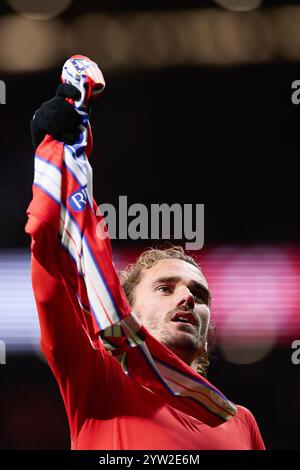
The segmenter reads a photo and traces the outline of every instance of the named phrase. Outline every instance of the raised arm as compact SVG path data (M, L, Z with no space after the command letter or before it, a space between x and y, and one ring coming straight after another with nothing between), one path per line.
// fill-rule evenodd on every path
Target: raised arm
M34 231L39 227L39 223L32 215L26 229L32 233L31 269L33 290L36 302L41 332L41 348L58 382L66 408L72 437L76 436L82 425L82 420L89 398L89 392L95 379L96 362L101 358L98 352L92 346L80 320L77 303L65 286L59 270L58 256L60 248L59 241L50 230Z
M68 181L64 174L64 163L59 160L63 158L64 146L59 141L73 145L80 132L79 125L83 119L66 99L78 100L81 95L77 88L67 83L60 85L54 98L42 104L31 123L32 141L36 151L35 162L35 176L33 190L33 199L28 209L28 221L25 231L31 235L31 258L32 284L38 312L41 332L41 347L58 382L64 400L73 437L77 434L82 424L81 420L88 405L91 388L97 378L97 383L105 380L105 368L100 366L103 361L112 360L103 347L101 341L97 341L96 346L92 341L94 326L91 316L78 301L78 281L76 277L76 270L72 269L70 258L63 243L63 234L60 230L62 215L62 207L66 213L66 185ZM102 376L99 382L99 372Z

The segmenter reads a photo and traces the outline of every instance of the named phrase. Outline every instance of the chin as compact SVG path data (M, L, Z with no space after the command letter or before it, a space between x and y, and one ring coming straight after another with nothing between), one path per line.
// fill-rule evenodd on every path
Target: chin
M161 341L163 344L177 354L181 351L185 353L195 354L201 353L204 349L204 342L199 340L199 338L195 338L192 334L181 332L172 336Z

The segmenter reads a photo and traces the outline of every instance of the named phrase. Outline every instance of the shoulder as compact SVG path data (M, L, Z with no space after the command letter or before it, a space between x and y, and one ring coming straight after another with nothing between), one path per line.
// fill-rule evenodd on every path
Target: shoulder
M102 383L102 386L106 385L106 388L116 391L120 389L122 383L128 381L128 375L124 371L122 366L119 360L103 346L95 351L97 358L96 364L97 370L94 376L96 379L95 381L98 388L98 382Z
M247 408L243 406L237 404L237 413L234 418L240 422L243 426L250 433L253 447L253 449L259 450L265 448L261 435L258 425L254 416L251 411Z
M246 424L248 425L251 423L256 422L254 416L251 411L247 408L243 406L239 405L236 405L237 409L237 412L236 417L238 418Z
M255 428L257 427L257 423L255 418L251 411L247 408L243 406L239 405L236 405L237 409L237 414L236 412L235 418L241 422L245 427L250 428Z

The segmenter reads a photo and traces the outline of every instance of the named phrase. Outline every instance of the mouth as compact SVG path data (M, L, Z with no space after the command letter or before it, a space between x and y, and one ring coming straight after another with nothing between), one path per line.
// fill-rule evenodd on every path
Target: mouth
M198 322L196 318L192 313L188 312L179 311L178 313L177 311L171 320L173 322L181 323L185 324L189 324L194 326L198 326Z

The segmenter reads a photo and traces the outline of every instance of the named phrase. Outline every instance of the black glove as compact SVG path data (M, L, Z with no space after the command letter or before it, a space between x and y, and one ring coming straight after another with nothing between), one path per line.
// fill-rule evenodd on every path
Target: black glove
M80 91L72 85L63 83L65 84L60 84L56 92L56 96L49 101L44 102L36 112L31 122L31 132L32 142L35 150L44 138L46 134L50 134L55 140L62 141L67 144L72 145L76 140L80 131L79 126L81 122L81 117L70 103L68 103L64 98L71 98L75 100L80 99Z

